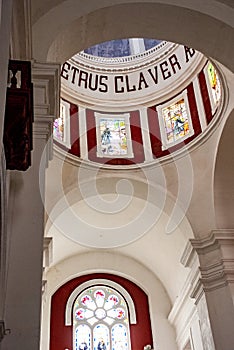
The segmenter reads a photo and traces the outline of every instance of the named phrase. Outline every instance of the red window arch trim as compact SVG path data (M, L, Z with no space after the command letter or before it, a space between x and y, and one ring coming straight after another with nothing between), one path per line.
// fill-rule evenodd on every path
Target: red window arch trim
M68 326L72 325L72 311L74 302L79 294L84 290L95 285L104 285L112 288L118 291L124 298L128 306L129 312L129 316L130 324L135 324L137 323L136 316L135 306L130 294L126 291L127 290L120 285L120 284L108 279L102 279L92 279L81 284L72 292L67 301L66 308L65 321L65 325Z
M66 321L65 319L67 303L71 294L81 285L86 282L99 279L101 280L106 279L117 283L125 289L132 299L135 306L137 324L130 324L130 333L132 350L142 350L146 344L153 344L148 299L147 295L139 286L125 278L110 274L102 274L99 273L95 274L91 274L75 278L66 283L57 290L53 295L51 301L51 311L50 334L50 350L62 350L66 349L73 350L73 329L72 325L66 327Z

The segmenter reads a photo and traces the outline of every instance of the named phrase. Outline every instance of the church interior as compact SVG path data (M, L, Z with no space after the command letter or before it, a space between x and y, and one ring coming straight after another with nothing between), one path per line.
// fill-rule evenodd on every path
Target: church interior
M0 344L2 350L234 350L234 158L233 154L234 108L234 0L149 0L98 0L0 0L0 81L1 183Z

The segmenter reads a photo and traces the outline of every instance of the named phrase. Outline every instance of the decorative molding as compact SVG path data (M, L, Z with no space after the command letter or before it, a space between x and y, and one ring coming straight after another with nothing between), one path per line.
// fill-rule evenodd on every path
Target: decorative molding
M177 340L178 344L181 344L187 340L192 320L195 316L197 312L195 302L191 299L191 295L200 277L199 264L198 258L189 240L185 247L181 258L181 262L186 268L189 267L190 269L189 273L179 294L175 301L173 306L168 317L169 321L175 326L177 335Z
M86 64L90 61L90 64L103 65L103 68L110 65L109 71L120 71L124 68L119 68L119 65L124 65L125 70L129 65L128 69L130 70L141 67L141 66L146 64L145 60L147 59L147 65L150 59L157 60L166 55L178 45L174 43L164 41L156 46L148 50L138 54L124 57L114 57L110 58L106 57L101 57L90 55L84 52L81 52L75 55L72 59L76 62L84 61Z
M162 103L176 95L185 89L203 67L207 60L202 54L196 51L194 55L190 57L191 62L186 62L186 57L185 47L180 45L175 45L168 51L163 52L161 57L152 53L152 59L145 57L143 63L139 64L138 60L130 62L129 67L121 64L111 65L92 62L86 59L81 59L81 55L76 59L72 58L64 63L61 68L62 84L62 97L74 102L83 101L87 105L103 107L103 102L108 100L108 107L112 106L112 112L126 106L124 111L128 111L130 106L135 107L138 105L146 104L150 105ZM80 83L80 74L82 74L82 83ZM89 86L94 84L96 78L95 88ZM104 106L107 108L105 102ZM165 68L167 73L163 69Z
M47 107L47 114L55 117L59 115L59 111L60 101L59 97L60 95L60 65L56 64L48 63L41 63L34 61L32 67L32 78L34 86L34 113L36 117L38 109ZM40 91L37 95L37 88ZM42 115L44 113L38 113Z
M34 89L34 123L33 130L35 139L40 139L46 141L46 158L45 162L47 167L48 161L52 159L53 151L53 121L58 117L60 109L59 110L60 102L60 66L56 64L33 62L32 69L32 77Z
M44 257L43 262L43 268L49 267L52 261L52 248L53 238L51 237L44 237L43 246L43 253Z
M209 235L201 239L191 239L187 244L181 259L182 264L193 269L196 259L198 259L199 263L195 269L199 268L200 278L196 278L195 288L191 294L191 298L195 298L197 303L204 291L205 293L225 286L230 283L234 283L234 229L220 229L211 231Z

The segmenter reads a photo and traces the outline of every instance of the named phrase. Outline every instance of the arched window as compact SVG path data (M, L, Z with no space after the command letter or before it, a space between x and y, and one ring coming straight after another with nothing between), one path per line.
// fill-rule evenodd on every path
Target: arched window
M126 302L122 295L114 289L108 286L102 285L89 287L81 292L76 299L73 305L73 348L76 350L128 350L131 348L130 343L129 318L128 311L128 307Z

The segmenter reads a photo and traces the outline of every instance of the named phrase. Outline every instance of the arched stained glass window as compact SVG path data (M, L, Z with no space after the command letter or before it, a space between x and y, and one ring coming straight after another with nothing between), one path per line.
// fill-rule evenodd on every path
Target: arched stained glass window
M107 286L95 286L85 290L75 299L73 310L73 342L75 350L130 350L130 345L128 308L126 302L119 292Z

